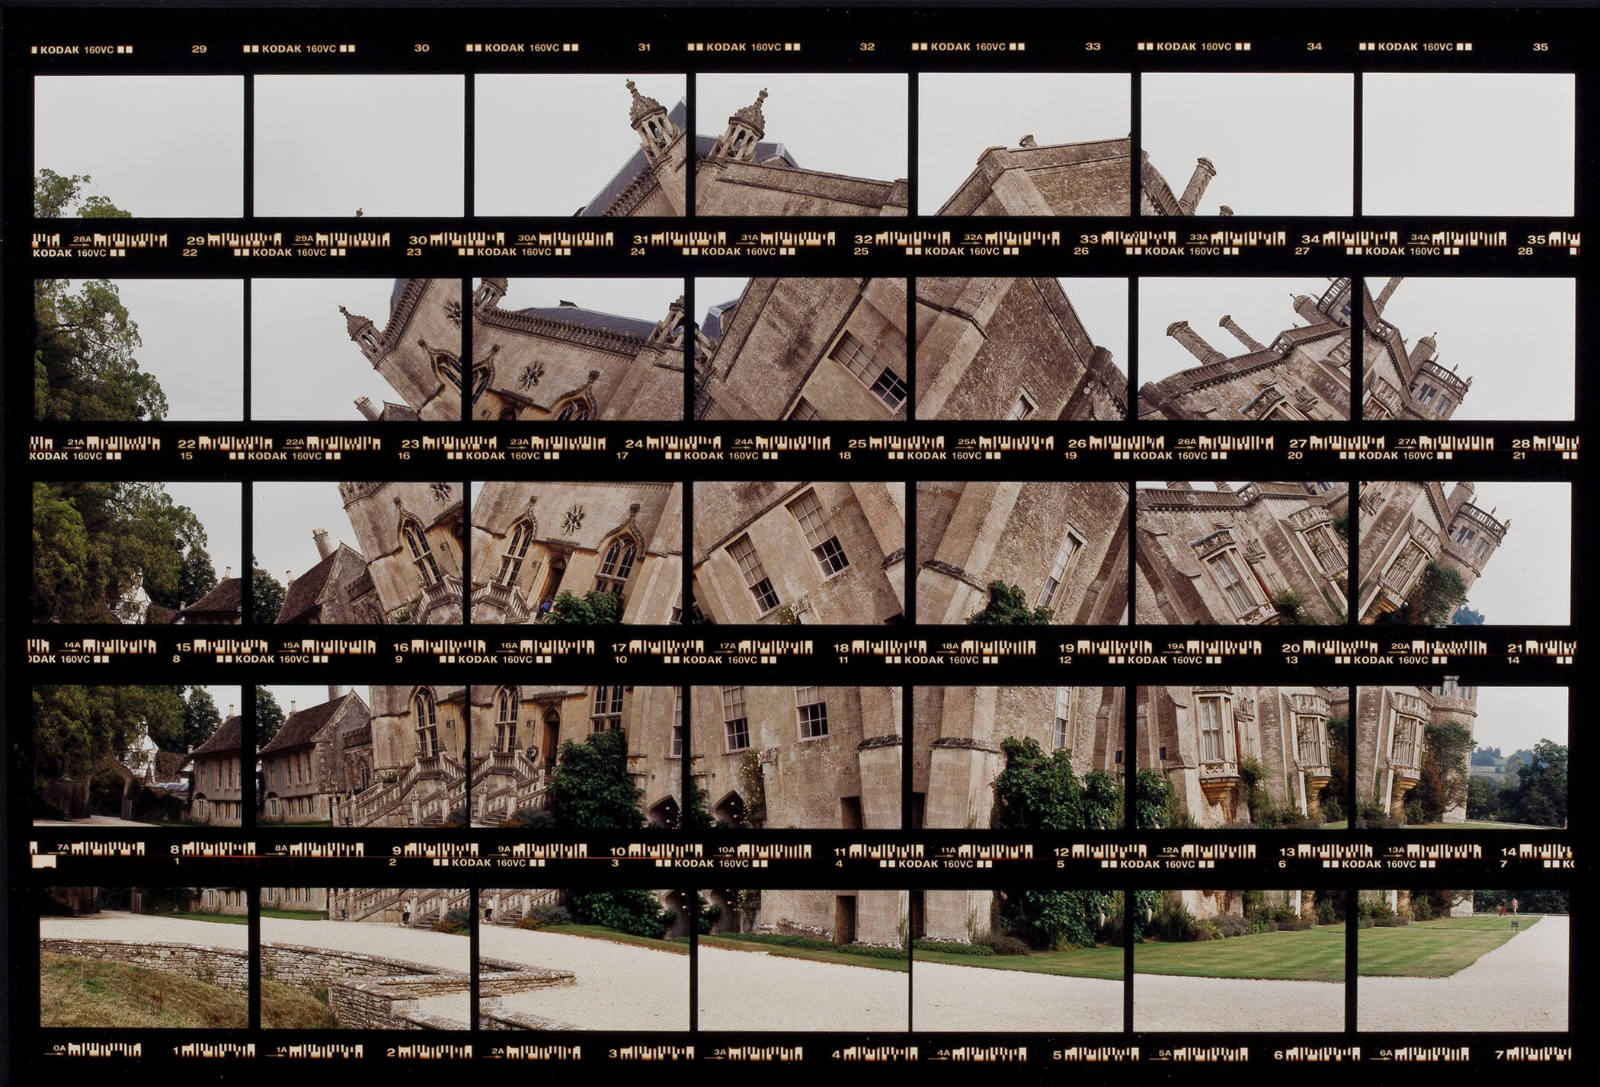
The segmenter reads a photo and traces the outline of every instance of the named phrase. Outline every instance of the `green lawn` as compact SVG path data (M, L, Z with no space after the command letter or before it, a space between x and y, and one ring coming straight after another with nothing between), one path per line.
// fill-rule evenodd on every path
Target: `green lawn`
M1121 947L1098 947L1094 948L1078 948L1062 951L1038 951L1026 956L981 956L917 949L914 953L916 961L988 969L1011 970L1077 977L1118 980L1123 978L1124 953Z
M597 939L666 951L678 954L688 954L687 938L658 939L635 935L597 925L581 924L552 924L531 931L546 932Z
M260 915L264 917L302 921L317 921L329 919L326 911L299 911L265 908L261 908Z
M1446 977L1459 971L1511 938L1511 919L1489 914L1414 923L1407 927L1362 929L1358 935L1358 954L1361 975L1387 976ZM1527 931L1538 918L1524 915L1519 919L1521 931Z
M184 912L168 915L164 915L184 919L217 923L245 925L249 922L246 915L238 915L198 912Z
M751 952L762 952L781 957L790 957L816 962L837 964L900 972L910 969L905 957L887 958L841 950L795 947L744 939L732 934L701 935L698 942L704 946ZM949 958L971 958L971 956L953 955Z

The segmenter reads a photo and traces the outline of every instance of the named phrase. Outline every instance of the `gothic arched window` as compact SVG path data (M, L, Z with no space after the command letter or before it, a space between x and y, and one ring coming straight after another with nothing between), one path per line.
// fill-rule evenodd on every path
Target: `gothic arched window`
M419 688L414 697L415 730L417 735L417 755L421 758L437 755L439 751L437 728L437 702L430 688Z
M625 535L614 538L603 552L603 559L596 580L594 591L621 595L634 566L637 550L636 541L630 536Z
M508 545L502 557L502 562L495 580L502 585L511 585L516 581L527 553L532 537L532 526L528 520L518 522L513 528Z
M557 421L584 421L589 419L589 409L587 401L582 397L576 397L569 400L560 407L556 416Z
M408 519L402 526L402 535L410 554L411 561L417 570L420 583L425 587L433 585L443 579L438 566L431 552L431 547L419 522Z
M462 387L462 369L460 360L454 356L444 352L435 352L434 357L434 367L437 375L446 383L459 391Z
M497 697L496 739L498 751L508 753L515 751L517 744L517 730L520 699L518 689L514 687L504 687L499 690Z

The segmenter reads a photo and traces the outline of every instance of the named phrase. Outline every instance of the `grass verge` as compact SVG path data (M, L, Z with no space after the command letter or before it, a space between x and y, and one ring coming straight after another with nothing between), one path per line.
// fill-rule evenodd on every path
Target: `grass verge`
M595 939L687 955L689 950L686 938L660 939L640 936L596 925L580 924L553 924L534 930L523 931L547 932Z
M749 938L749 934L726 934L699 936L700 945L749 952L763 952L776 956L802 959L808 961L904 972L909 968L904 956L889 958L874 953L851 950L849 945L819 946L794 946ZM969 956L951 955L950 958L972 958ZM819 940L818 945L826 943Z
M245 995L206 982L138 966L43 952L40 965L41 1027L146 1029L150 1028L181 1028L242 1029L248 1025L248 1010Z

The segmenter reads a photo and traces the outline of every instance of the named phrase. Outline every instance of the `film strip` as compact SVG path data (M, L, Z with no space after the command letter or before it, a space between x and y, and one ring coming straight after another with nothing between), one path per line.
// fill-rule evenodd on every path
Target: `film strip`
M510 1062L624 1073L635 1063L700 1076L731 1062L792 1078L879 1064L954 1083L981 1064L1006 1076L1116 1082L1211 1076L1407 1082L1439 1065L1588 1082L1596 1069L1584 770L1584 476L1593 290L1583 245L1595 94L1585 12L1091 12L950 9L404 12L57 10L8 9L6 116L7 307L7 393L9 1022L15 1064L129 1075L341 1079L366 1066L422 1082Z

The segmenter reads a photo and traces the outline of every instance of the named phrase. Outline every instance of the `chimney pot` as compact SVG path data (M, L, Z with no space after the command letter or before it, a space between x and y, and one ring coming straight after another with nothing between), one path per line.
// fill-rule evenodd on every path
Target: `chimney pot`
M1219 322L1219 326L1227 330L1244 345L1252 351L1261 351L1266 350L1265 346L1257 341L1247 333L1228 315L1224 315Z
M313 531L313 539L320 557L325 559L333 553L334 547L326 529L318 528Z
M1227 357L1212 347L1184 321L1177 321L1167 326L1167 335L1177 339L1179 343L1199 360L1202 366L1225 361Z
M1216 175L1216 169L1207 158L1198 158L1195 169L1179 202L1181 214L1194 215L1211 179Z

